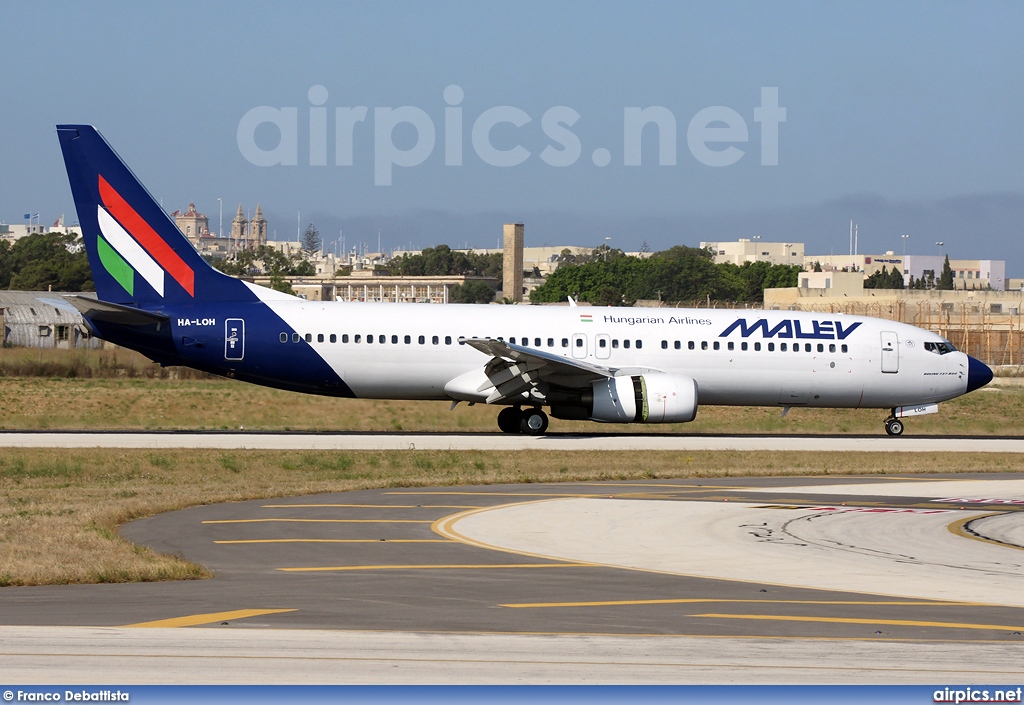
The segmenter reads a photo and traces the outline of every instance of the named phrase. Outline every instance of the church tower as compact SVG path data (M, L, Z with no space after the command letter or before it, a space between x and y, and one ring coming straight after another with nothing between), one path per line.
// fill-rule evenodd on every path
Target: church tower
M237 214L232 221L232 227L230 237L235 248L239 248L243 246L244 241L248 236L248 221L243 213L242 205L239 203Z
M258 202L255 214L250 223L250 236L252 240L252 247L262 246L267 244L267 222L262 213L261 206Z

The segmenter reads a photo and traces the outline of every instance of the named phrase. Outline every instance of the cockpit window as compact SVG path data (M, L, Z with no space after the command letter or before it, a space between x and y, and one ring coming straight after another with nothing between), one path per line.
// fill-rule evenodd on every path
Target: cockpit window
M943 341L941 342L925 342L924 345L925 350L936 354L943 355L956 351L955 347L947 341Z

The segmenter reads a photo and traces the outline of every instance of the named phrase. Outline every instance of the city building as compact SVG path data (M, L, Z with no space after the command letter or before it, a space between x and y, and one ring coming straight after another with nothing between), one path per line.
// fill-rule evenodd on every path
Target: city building
M55 232L63 234L73 234L80 238L82 234L81 227L76 223L72 225L66 225L62 215L52 226L44 226L37 224L8 224L0 223L0 239L5 239L13 242L29 235Z
M185 212L175 211L172 215L178 228L201 254L218 259L230 256L241 250L267 244L267 221L263 215L261 205L257 204L256 212L251 221L244 215L242 203L238 205L238 213L232 221L230 234L226 237L209 230L209 218L204 214L198 212L194 203L190 203Z
M879 255L809 255L804 258L804 269L813 269L817 265L825 271L857 271L867 277L883 269L890 270L894 267L904 275L904 284L908 284L911 277L916 281L931 276L937 281L943 270L945 256L933 255L899 255L889 251ZM959 289L987 289L1002 290L1006 289L1005 260L973 260L950 259L950 265L954 278L954 288Z
M804 265L804 243L798 242L770 242L762 241L757 235L752 238L742 238L735 242L701 242L699 247L711 249L715 256L714 263L719 264L728 262L740 266L747 262L768 262L774 265Z
M416 276L399 277L377 275L371 270L354 271L351 276L334 279L318 279L310 277L293 277L287 278L296 295L311 301L349 301L417 303L449 303L452 287L471 281L482 281L496 288L499 280L489 277L455 276L420 277ZM256 276L253 282L267 287L270 283L270 276Z

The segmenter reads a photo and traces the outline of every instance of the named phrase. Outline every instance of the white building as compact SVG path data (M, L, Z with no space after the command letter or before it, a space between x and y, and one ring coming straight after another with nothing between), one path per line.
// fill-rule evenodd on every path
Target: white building
M756 236L750 239L742 238L734 242L700 242L700 248L710 248L715 255L714 263L719 264L728 262L740 266L746 262L768 262L774 265L804 265L804 243L798 242L765 242Z

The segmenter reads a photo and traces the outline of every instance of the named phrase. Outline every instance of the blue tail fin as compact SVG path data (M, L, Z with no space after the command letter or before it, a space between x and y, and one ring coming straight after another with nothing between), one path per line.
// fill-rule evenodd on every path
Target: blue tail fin
M217 271L205 261L95 128L85 125L58 125L57 130L99 300L144 307L168 304L190 304L199 299L204 301L255 300L255 296L243 282Z

